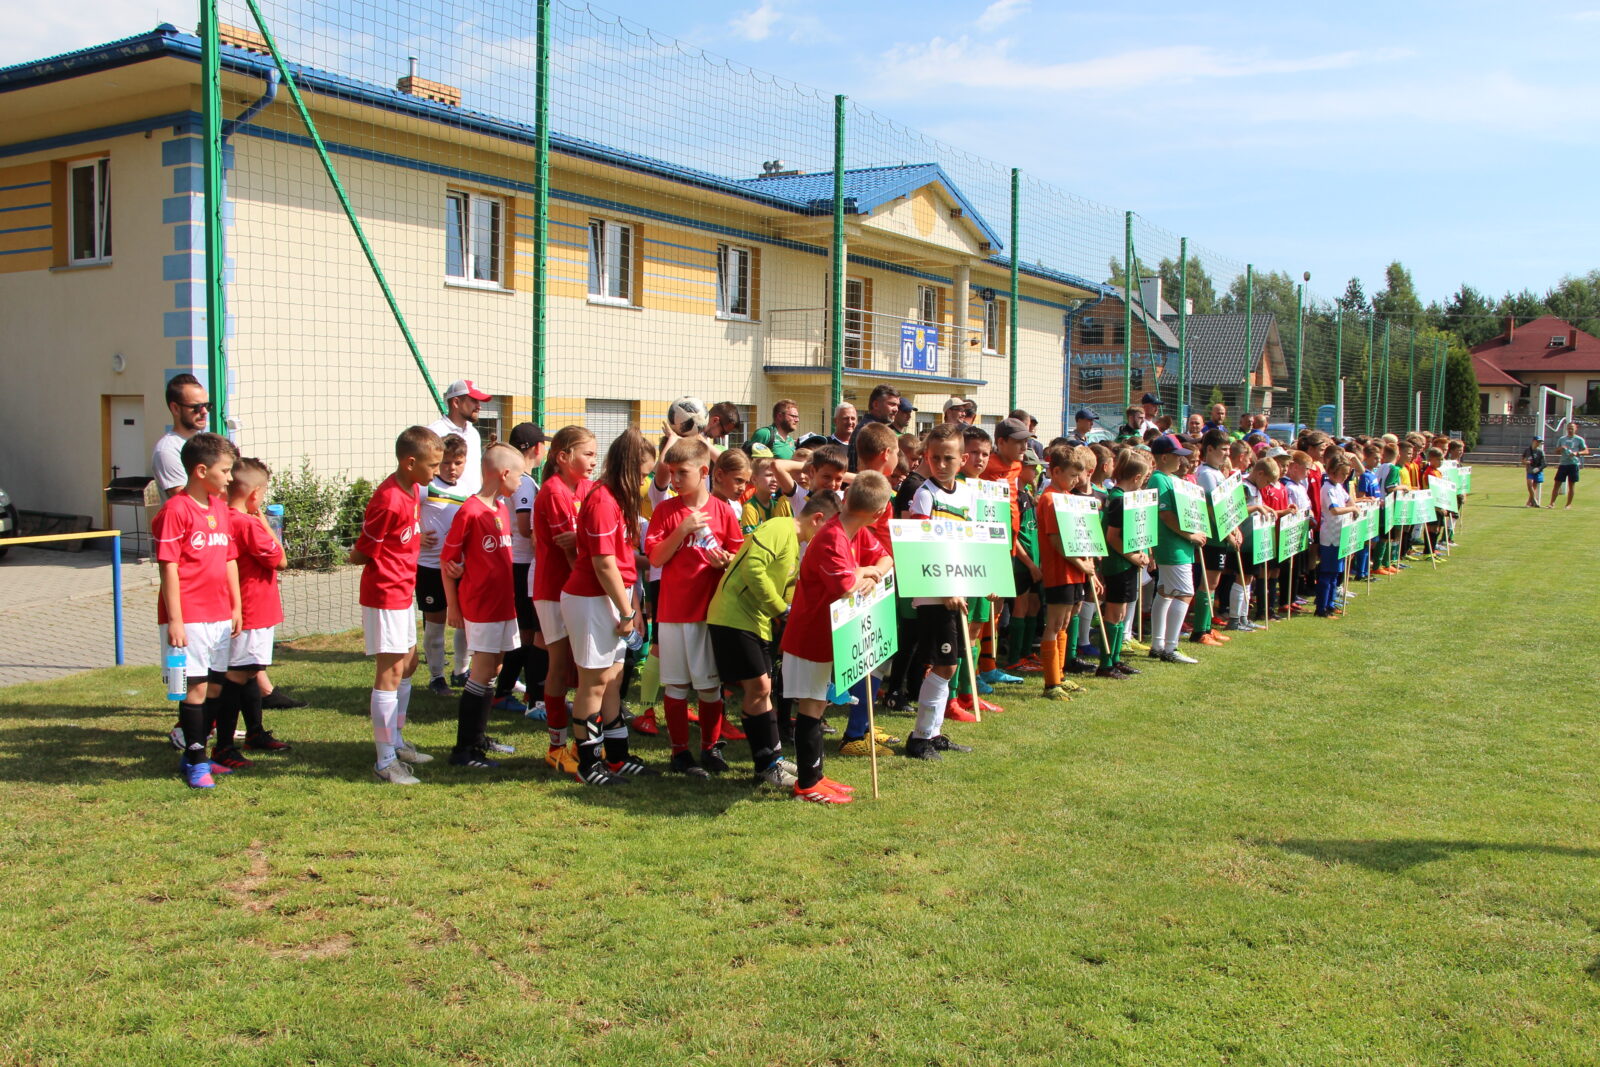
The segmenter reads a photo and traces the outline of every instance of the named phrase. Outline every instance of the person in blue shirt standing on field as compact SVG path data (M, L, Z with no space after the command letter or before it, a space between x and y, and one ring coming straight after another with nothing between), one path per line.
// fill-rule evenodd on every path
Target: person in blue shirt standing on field
M1563 482L1567 483L1567 501L1565 507L1569 510L1573 505L1573 500L1581 466L1582 457L1590 454L1585 439L1578 435L1579 428L1577 422L1568 422L1565 429L1565 435L1557 438L1558 466L1552 488L1552 499L1547 508L1554 508Z

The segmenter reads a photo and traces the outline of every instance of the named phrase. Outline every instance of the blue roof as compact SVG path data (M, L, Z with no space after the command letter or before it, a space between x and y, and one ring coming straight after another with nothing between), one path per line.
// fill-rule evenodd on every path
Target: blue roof
M937 184L956 202L994 249L1004 247L1000 237L986 222L938 164L924 163L847 170L844 175L843 192L846 213L864 214L931 184ZM827 214L832 212L834 178L832 170L808 174L763 176L739 181L743 186L768 192L804 206L811 214Z

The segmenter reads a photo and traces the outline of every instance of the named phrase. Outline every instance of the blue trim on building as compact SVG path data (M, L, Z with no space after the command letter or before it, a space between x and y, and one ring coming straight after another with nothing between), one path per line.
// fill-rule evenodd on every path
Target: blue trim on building
M0 250L0 255L12 255L38 252L51 251L52 246L43 246L41 247L35 247L6 250Z
M843 372L845 377L914 382L938 386L982 387L988 384L987 379L966 379L925 375L906 372L859 369L846 367ZM831 374L831 367L810 365L781 365L765 364L762 371L769 374L808 375L822 376Z
M50 201L20 205L9 207L0 207L0 214L17 211L34 210L42 208L47 208L51 206Z
M24 232L33 232L50 229L52 224L46 223L47 224L0 229L0 234L6 234Z

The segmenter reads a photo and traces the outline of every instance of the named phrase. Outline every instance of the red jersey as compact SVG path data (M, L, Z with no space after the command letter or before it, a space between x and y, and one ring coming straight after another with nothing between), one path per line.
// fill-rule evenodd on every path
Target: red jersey
M212 494L203 508L184 490L164 502L150 523L152 538L156 543L156 557L159 562L177 564L180 606L184 623L225 622L232 619L232 598L227 575L227 563L237 557L231 533L230 513L225 500ZM158 623L169 623L165 599L158 596Z
M278 564L283 555L283 549L260 517L236 511L232 516L232 535L235 541L243 617L242 628L246 630L262 629L278 625L284 620L278 586Z
M511 520L509 509L502 498L491 509L480 497L473 495L459 508L441 549L441 563L461 561L465 569L458 586L457 603L464 620L479 623L502 622L515 618Z
M581 479L574 491L560 476L546 480L534 500L531 523L536 563L533 574L532 600L557 601L572 569L566 552L553 540L558 534L577 532L579 512L596 483Z
M624 587L631 589L637 579L635 552L636 542L630 539L626 514L609 489L600 484L587 496L578 515L576 557L562 591L578 596L606 596L594 571L593 556L610 555L616 559Z
M684 541L662 567L657 621L665 623L684 623L703 622L711 599L723 574L721 569L713 565L708 556L713 536L727 554L736 553L745 539L739 525L727 503L712 497L699 506L708 523L703 530ZM646 556L683 523L691 508L682 497L673 497L656 507L650 519L645 541Z
M1275 482L1260 490L1262 504L1278 512L1282 512L1289 509L1291 505L1287 488L1279 482Z
M1043 586L1050 587L1084 583L1085 574L1068 562L1062 548L1059 536L1059 526L1053 497L1062 493L1048 484L1036 501L1036 519L1040 550L1040 562Z
M354 549L368 558L360 579L359 600L360 606L390 610L411 608L415 588L416 570L421 548L421 497L424 487L414 485L409 491L401 487L395 475L390 475L375 490L366 509L362 530Z
M876 563L887 554L869 529L861 529L853 538L848 536L839 517L835 516L827 521L807 545L801 560L795 592L780 651L811 661L829 663L833 661L830 605L855 587L857 567Z
M1314 526L1320 528L1321 518L1321 489L1325 476L1323 471L1313 468L1307 473L1307 491L1310 499Z

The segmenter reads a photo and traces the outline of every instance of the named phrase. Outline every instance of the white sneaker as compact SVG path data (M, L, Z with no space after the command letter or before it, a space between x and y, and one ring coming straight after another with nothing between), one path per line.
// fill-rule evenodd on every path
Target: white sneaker
M183 731L181 726L174 726L169 733L169 740L173 747L182 753L186 747L186 743Z
M778 789L791 790L798 782L798 776L784 767L780 761L771 764L764 770L757 775L758 780L764 784Z
M425 764L433 761L433 757L414 748L409 741L402 741L395 748L397 758L411 764Z
M1171 657L1171 661L1180 663L1193 664L1200 662L1198 660L1172 648L1167 654Z
M381 783L406 786L420 784L420 780L412 774L409 766L403 761L397 759L386 767L374 770L374 777Z

